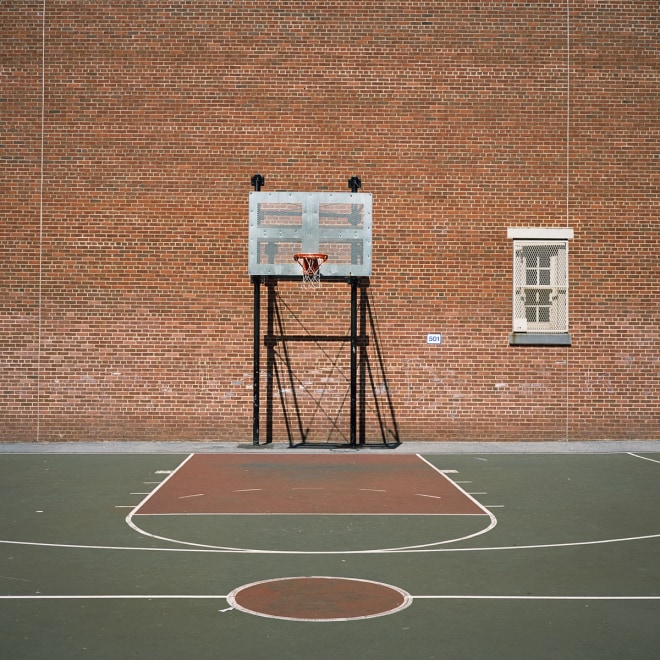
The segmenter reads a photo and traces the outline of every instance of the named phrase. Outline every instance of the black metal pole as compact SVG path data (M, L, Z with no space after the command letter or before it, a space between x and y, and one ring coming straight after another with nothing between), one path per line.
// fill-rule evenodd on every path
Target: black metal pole
M272 443L273 435L273 404L274 384L273 379L276 366L275 345L276 341L274 333L274 319L276 300L276 293L275 288L277 284L276 280L272 279L266 279L266 285L268 294L267 309L267 327L265 341L267 353L266 410L266 444Z
M259 421L260 411L259 407L260 397L260 390L259 386L260 378L260 304L261 278L258 276L253 276L254 306L254 322L253 343L254 347L253 362L253 445L259 445Z
M359 374L359 382L358 386L359 396L359 430L358 441L360 445L364 445L366 440L365 434L366 424L366 372L368 356L367 351L368 337L366 328L367 306L367 294L368 280L362 279L360 289L360 320L359 335L360 339Z
M357 330L358 302L358 280L355 278L351 278L351 309L350 332L350 345L351 349L350 364L350 445L355 447L357 434L357 355L358 339Z

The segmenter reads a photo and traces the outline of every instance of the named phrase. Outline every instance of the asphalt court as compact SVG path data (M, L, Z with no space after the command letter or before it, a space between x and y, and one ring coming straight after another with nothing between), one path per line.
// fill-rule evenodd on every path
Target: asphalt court
M433 545L486 531L492 523L490 513L443 472L421 456L402 454L258 454L192 455L181 464L150 497L131 514L130 524L145 534L203 547L241 549L256 551L325 552L362 552ZM398 516L397 524L388 524L381 516ZM261 516L258 521L244 516ZM201 524L197 516L206 516Z
M137 510L136 514L216 513L221 514L370 514L393 515L403 514L454 515L485 514L484 510L441 471L420 456L401 454L348 454L193 455Z
M194 650L198 657L278 657L443 658L646 658L654 656L660 641L660 571L657 560L660 543L660 453L650 452L550 454L407 454L396 451L380 453L230 452L223 454L0 454L0 475L4 497L0 518L0 612L3 630L0 657L179 657ZM414 508L437 504L448 495L475 508L474 512L429 513ZM258 494L278 512L236 510L242 489L247 497ZM388 491L392 512L360 511L360 488L367 508L376 491ZM223 492L232 494L224 512L217 506ZM340 511L329 513L322 502L341 502ZM196 512L172 508L195 501ZM202 508L202 493L213 493ZM302 512L287 511L293 501ZM338 491L352 491L344 501Z

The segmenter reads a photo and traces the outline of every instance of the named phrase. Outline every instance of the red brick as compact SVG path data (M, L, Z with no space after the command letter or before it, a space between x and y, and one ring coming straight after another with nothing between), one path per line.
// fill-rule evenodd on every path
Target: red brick
M370 292L402 440L552 440L658 438L660 433L658 234L658 8L655 3L570 1L570 81L566 2L297 2L270 0L122 3L62 0L46 3L44 97L42 106L42 3L9 0L0 7L0 54L2 59L0 241L3 257L0 317L0 439L33 441L128 440L251 440L252 399L252 286L247 271L247 202L251 174L263 172L267 190L345 190L348 177L358 173L374 201L374 258ZM570 245L570 348L510 347L512 247L505 234L509 226L566 226L576 230ZM326 355L304 344L291 360L346 429L346 353L335 346ZM317 297L282 282L292 325L301 317L312 332L345 333L348 323L346 285L326 283ZM302 398L302 411L320 440L337 432ZM441 346L426 345L427 332L442 332ZM275 421L276 439L286 439L280 415ZM369 435L377 436L377 421L369 412Z

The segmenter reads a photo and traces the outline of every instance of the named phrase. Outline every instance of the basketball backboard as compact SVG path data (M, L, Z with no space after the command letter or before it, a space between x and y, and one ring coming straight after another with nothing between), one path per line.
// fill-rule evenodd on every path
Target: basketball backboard
M301 266L293 259L296 253L325 253L328 258L319 271L323 277L367 277L371 276L372 252L372 198L370 193L317 192L271 192L255 191L250 193L249 208L249 253L248 270L250 275L271 276L301 276Z

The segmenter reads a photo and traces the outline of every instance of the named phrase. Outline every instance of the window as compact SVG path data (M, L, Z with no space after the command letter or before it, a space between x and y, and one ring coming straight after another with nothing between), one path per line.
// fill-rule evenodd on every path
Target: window
M509 229L509 237L513 239L513 331L510 337L510 344L571 345L571 338L568 332L568 239L572 237L572 230L568 229Z

